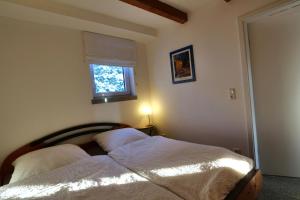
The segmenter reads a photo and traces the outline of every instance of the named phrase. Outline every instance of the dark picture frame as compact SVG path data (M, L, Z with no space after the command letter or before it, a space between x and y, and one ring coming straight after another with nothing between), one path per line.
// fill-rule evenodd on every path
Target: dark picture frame
M170 52L170 59L172 76L172 80L173 84L177 84L182 83L196 81L195 68L194 61L193 48L192 44L188 46L184 47L174 51Z

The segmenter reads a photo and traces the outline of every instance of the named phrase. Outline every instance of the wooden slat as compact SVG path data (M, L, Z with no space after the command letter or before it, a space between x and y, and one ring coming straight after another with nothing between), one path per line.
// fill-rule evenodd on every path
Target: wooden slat
M119 0L126 3L137 7L156 14L169 19L173 20L182 24L188 21L188 17L187 13L186 13L171 6L158 0Z

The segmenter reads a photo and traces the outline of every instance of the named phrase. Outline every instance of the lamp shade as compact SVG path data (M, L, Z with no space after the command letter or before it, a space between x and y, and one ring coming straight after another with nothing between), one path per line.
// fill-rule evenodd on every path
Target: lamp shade
M143 114L147 115L151 115L152 114L152 110L151 107L147 106L143 106L142 110Z

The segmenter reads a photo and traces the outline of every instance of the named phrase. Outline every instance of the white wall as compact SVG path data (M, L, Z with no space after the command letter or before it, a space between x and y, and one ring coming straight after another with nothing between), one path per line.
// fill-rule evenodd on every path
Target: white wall
M272 0L243 0L233 1L228 4L223 1L219 0L217 1L209 1L195 11L191 13L189 22L187 24L164 28L159 31L158 39L148 45L148 62L152 101L154 109L154 121L161 131L173 137L194 142L222 146L229 148L240 148L243 154L249 155L249 151L247 130L245 100L243 94L243 86L241 60L238 21L238 17L274 1ZM196 73L197 81L195 82L173 85L171 79L171 71L169 57L169 52L191 44L194 46L194 52ZM229 88L236 88L237 92L237 100L233 101L229 99Z
M91 103L92 93L88 66L83 62L81 33L79 31L52 26L36 24L28 22L14 20L6 18L0 18L0 114L0 163L5 156L16 148L53 131L70 126L89 122L100 121L108 121L128 123L133 126L140 126L145 123L145 120L138 111L141 104L149 101L147 70L145 60L145 47L141 44L138 45L138 67L135 72L136 76L138 100L125 102L93 105Z
M300 49L300 7L275 15L266 17L255 22L249 25L249 31L251 50L255 106L259 148L260 161L262 170L264 174L300 177L300 148L299 144L300 138L300 126L299 122L300 116L300 59L299 55Z

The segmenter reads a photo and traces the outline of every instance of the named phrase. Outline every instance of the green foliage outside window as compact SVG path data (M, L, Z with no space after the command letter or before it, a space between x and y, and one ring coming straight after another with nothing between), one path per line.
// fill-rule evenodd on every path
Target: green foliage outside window
M106 93L121 92L125 92L125 87L124 74L123 67L115 66L110 66L102 65L92 64L92 68L94 76L94 81L96 89L96 93Z

